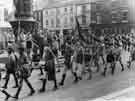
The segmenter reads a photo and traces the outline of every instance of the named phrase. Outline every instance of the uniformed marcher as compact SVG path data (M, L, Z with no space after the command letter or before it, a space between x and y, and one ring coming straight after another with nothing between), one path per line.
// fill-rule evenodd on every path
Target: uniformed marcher
M75 80L74 81L75 83L79 81L77 80L81 80L82 79L82 75L84 63L84 53L83 48L79 42L78 43L77 42L78 46L76 50L74 51L76 51L75 54L75 61L76 65L74 65L73 69L73 73L75 73Z
M38 52L39 49L35 44L33 48L32 61L32 67L36 68L34 67L39 67L40 71L40 75L43 75L43 71L40 64L39 63L41 59L39 51Z
M57 84L56 76L55 63L55 58L56 58L53 52L52 51L52 50L49 46L48 44L44 49L44 53L43 56L45 63L45 73L44 74L45 76L42 81L42 86L40 90L38 91L40 92L44 92L46 90L46 86L47 80L49 81L53 81L54 82L54 86L53 90L57 90L58 89Z
M66 74L69 69L70 71L72 67L71 64L71 56L73 55L73 51L69 43L67 41L66 44L64 45L66 45L63 53L65 60L64 64L65 64L63 72L61 81L60 81L59 85L63 86L64 85L65 77L66 79ZM75 73L75 75L76 75L76 74Z
M12 46L9 46L8 49L8 60L6 64L6 74L7 72L6 77L6 81L3 87L4 88L6 89L8 84L9 78L10 80L10 75L12 74L14 78L15 82L15 86L13 86L13 88L17 88L18 86L18 82L15 72L16 74L17 64L17 56L15 54Z
M110 65L111 70L112 68L112 73L111 71L112 75L114 74L115 66L115 59L114 55L112 51L112 48L109 53L108 53L106 58L107 62L105 65L104 72L103 71L103 76L106 76L107 68L109 62Z
M18 49L19 53L18 65L17 74L19 78L19 86L15 95L14 98L18 99L20 92L23 86L23 81L25 81L25 82L31 91L29 94L29 96L33 95L35 92L35 91L28 79L30 77L31 73L29 72L31 72L30 68L28 64L28 58L25 53L24 50L25 50L23 45L20 45Z

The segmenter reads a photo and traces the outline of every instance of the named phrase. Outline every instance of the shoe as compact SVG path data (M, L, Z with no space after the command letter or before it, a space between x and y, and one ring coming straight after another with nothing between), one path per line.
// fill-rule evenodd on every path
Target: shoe
M123 72L125 70L122 68L121 72Z
M16 99L20 98L18 96L13 96L12 98Z
M18 85L16 85L11 88L18 88Z
M57 87L55 87L54 86L53 91L55 91L59 88Z
M9 93L4 90L2 90L2 94L3 92L6 96L5 100L8 100L11 96Z
M79 80L82 80L82 77L78 77Z
M28 96L32 96L35 92L35 90L31 91L28 95Z
M79 79L78 81L78 78L76 78L73 83L78 83Z
M40 88L39 93L41 93L45 92L45 89L41 89Z
M60 86L64 86L64 83L62 82L59 83Z
M41 78L38 80L42 81L45 79Z

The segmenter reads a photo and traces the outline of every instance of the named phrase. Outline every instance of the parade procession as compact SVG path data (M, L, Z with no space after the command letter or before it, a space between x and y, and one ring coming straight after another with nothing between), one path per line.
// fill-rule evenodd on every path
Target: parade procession
M65 0L6 0L5 5L10 1L12 2L12 9L11 13L7 12L7 19L3 18L11 27L1 27L1 18L0 21L0 101L73 101L92 101L95 99L109 94L119 90L127 88L131 86L135 86L134 64L135 56L135 25L134 8L135 4L134 0ZM94 100L95 101L135 101L135 95L133 100ZM3 1L0 6L5 2ZM135 91L131 94L135 94Z

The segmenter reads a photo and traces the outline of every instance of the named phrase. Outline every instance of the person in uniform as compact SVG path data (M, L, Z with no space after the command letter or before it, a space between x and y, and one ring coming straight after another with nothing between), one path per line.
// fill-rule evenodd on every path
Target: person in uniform
M73 68L73 73L75 73L75 80L74 81L75 83L82 79L82 74L84 63L84 53L83 48L79 42L77 43L77 47L75 55L75 62L76 64Z
M112 49L111 49L109 53L108 53L106 58L107 62L105 65L105 66L104 70L102 74L104 75L102 76L106 76L107 68L108 63L110 63L110 67L112 70L111 74L112 72L112 76L114 74L115 66L115 59Z
M31 91L29 94L29 96L33 95L35 92L35 91L28 79L30 76L31 75L30 72L31 71L29 66L28 63L28 58L25 53L25 49L23 45L20 44L18 48L19 53L18 64L17 74L19 79L19 86L15 95L16 96L12 96L17 99L18 99L20 92L23 86L23 81L25 81L25 82Z
M65 77L66 79L66 74L69 69L70 71L72 66L71 65L71 56L73 55L73 51L70 45L70 41L69 44L67 41L65 44L65 48L63 53L65 60L64 64L65 64L63 72L61 81L60 81L59 85L62 86L64 85ZM76 74L75 73L75 75L76 75Z
M42 81L42 86L40 90L38 91L40 92L44 92L46 90L46 86L47 80L52 81L54 82L54 86L53 90L57 90L58 89L57 85L56 74L55 65L55 61L54 61L56 56L54 54L52 51L52 50L49 46L48 44L44 49L44 52L43 56L45 63L45 73L44 74L45 76Z
M38 51L39 50L37 46L35 44L33 48L32 61L32 66L35 67L39 67L40 71L40 75L43 75L43 71L40 64L39 63L41 59L40 54Z
M8 49L8 60L6 64L6 71L7 69L6 74L7 72L6 76L6 80L4 85L5 86L1 87L6 89L10 78L11 73L12 74L14 78L15 82L15 86L12 87L14 88L18 87L18 82L15 72L16 74L17 64L17 56L15 54L12 46L9 46Z

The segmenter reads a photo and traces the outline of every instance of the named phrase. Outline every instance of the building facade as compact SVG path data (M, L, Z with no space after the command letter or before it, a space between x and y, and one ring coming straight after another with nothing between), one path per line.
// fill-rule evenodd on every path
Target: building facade
M53 31L59 31L57 32L64 31L69 31L74 28L75 24L75 19L76 15L82 28L83 29L87 30L91 29L94 32L99 34L104 33L102 34L117 33L124 33L135 32L135 26L134 28L135 22L135 16L134 18L135 13L134 8L135 10L135 0L68 0L70 1L60 0L51 0L51 3L48 3L45 7L38 11L43 13L43 22L42 27L43 29L47 29Z
M134 30L135 28L134 24L135 24L134 14L135 10L134 11L135 1L133 0L97 0L94 4L93 2L91 6L92 11L91 16L92 16L91 18L92 22L91 20L91 26L94 31L96 31L96 33L103 33L107 34L112 33L119 33L117 34L126 33L135 32Z
M71 31L75 26L75 18L77 15L80 24L82 28L87 29L88 29L90 24L91 18L90 20L91 12L90 0L70 0L70 2L68 1L60 1L52 0L50 4L42 9L43 15L43 29L47 29L51 31L54 31L61 32L61 31L65 33L71 32ZM38 11L34 11L36 12L40 12L40 10L36 10Z

